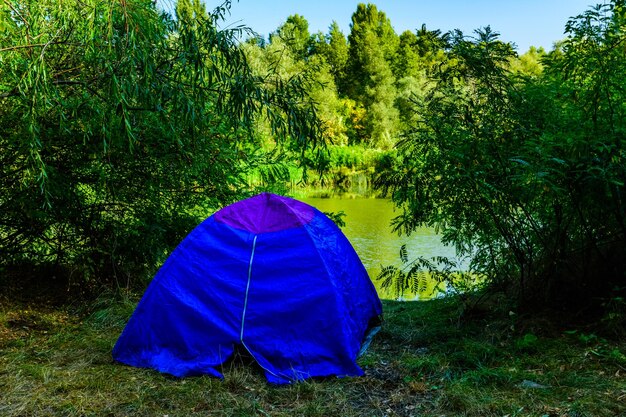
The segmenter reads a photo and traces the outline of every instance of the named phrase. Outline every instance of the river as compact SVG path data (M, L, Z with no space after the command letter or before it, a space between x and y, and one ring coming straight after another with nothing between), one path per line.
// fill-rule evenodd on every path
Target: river
M391 221L397 214L391 201L386 199L358 198L353 199L334 197L330 198L310 198L301 200L325 212L337 212L342 211L347 215L343 218L346 224L342 230L348 238L361 259L377 289L380 297L386 299L399 299L393 290L381 288L381 281L376 279L380 272L381 266L393 265L401 266L400 255L401 245L406 244L410 259L419 256L428 258L436 256L445 256L451 258L456 258L454 248L442 244L440 238L432 228L420 228L409 236L400 236L392 231L390 225ZM405 292L401 298L406 300L421 299L429 299L441 293L435 289L436 283L431 281L423 293L415 293Z

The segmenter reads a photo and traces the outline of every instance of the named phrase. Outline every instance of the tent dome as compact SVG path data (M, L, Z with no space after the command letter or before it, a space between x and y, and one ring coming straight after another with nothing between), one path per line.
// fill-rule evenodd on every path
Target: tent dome
M221 377L220 366L232 356L238 346L245 348L263 369L268 380L273 383L286 383L311 377L362 375L356 359L371 325L382 313L381 303L363 265L347 239L336 225L319 210L296 200L268 193L264 193L223 208L196 227L175 249L153 279L113 349L113 356L117 361L134 366L151 368L180 377L205 374Z

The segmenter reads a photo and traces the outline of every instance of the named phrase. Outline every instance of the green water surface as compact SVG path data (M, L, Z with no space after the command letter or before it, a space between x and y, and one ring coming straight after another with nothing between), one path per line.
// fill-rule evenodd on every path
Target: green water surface
M409 236L400 236L392 231L390 225L392 218L398 215L391 201L385 199L359 198L352 199L346 198L334 197L330 198L308 198L303 201L325 212L337 212L342 211L347 215L343 218L347 226L341 228L352 244L361 259L377 289L380 297L386 299L398 299L399 295L390 289L381 288L381 281L376 279L380 272L381 266L393 265L402 266L399 254L402 245L406 243L410 259L419 256L430 258L436 256L446 256L452 259L456 257L454 248L442 244L440 238L432 228L420 228ZM426 291L417 294L407 291L399 298L408 300L417 299L428 299L438 295L442 292L435 289L436 284L433 280L427 286Z

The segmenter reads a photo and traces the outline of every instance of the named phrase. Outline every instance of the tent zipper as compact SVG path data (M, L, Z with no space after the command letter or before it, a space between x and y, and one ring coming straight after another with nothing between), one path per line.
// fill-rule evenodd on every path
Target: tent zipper
M256 247L256 243L258 235L255 235L253 242L251 255L249 262L248 275L246 288L244 302L244 306L242 314L240 333L240 340L243 344L244 325L246 312L247 308L249 291L250 287L251 279L252 266Z

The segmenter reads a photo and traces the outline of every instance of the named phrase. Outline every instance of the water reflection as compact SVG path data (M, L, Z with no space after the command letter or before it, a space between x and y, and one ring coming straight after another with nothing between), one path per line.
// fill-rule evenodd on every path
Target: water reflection
M442 244L438 235L430 228L421 228L415 231L410 237L404 236L399 236L391 231L390 225L392 218L396 216L393 205L389 200L381 199L343 199L335 197L331 198L310 198L302 200L324 212L337 212L342 211L346 213L344 219L347 225L342 229L359 255L375 285L381 298L390 299L397 299L397 295L393 289L381 289L381 282L376 279L382 266L392 265L401 266L399 255L400 247L406 243L410 259L419 256L429 258L435 256L455 257L455 252L453 248ZM427 299L439 295L434 290L436 282L430 280L426 286L426 290L418 294L405 291L402 299Z

